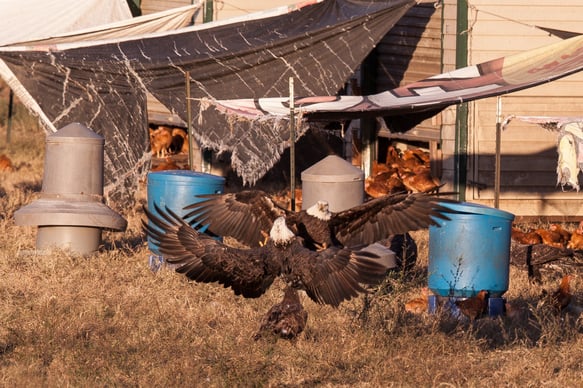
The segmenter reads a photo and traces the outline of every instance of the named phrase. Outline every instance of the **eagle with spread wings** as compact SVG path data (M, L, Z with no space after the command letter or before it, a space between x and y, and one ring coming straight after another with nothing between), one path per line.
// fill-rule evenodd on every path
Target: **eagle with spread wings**
M282 277L287 286L282 304L274 306L263 320L262 329L270 329L285 338L290 338L290 332L294 336L303 330L307 317L306 313L298 302L297 291L303 289L314 302L337 307L342 301L351 299L366 291L363 285L375 285L382 282L388 270L387 264L377 255L371 252L334 245L322 250L312 250L306 247L302 237L296 236L288 227L284 216L276 217L269 230L269 238L263 246L244 248L231 247L216 239L197 230L170 209L161 209L155 205L155 213L144 207L148 221L142 220L143 230L168 263L178 264L176 271L183 274L193 281L208 283L217 282L227 288L231 288L235 294L248 298L257 298L264 294L277 277ZM294 301L294 308L284 307Z
M398 193L376 198L340 212L330 212L327 201L318 201L307 209L296 212L288 210L278 205L270 195L260 190L244 190L236 193L197 195L202 200L186 207L187 212L184 217L193 225L207 225L207 231L219 236L229 236L251 247L259 246L264 242L276 218L284 216L288 226L295 234L302 237L307 247L311 249L320 249L334 245L347 247L369 245L390 236L427 228L432 225L438 225L436 219L449 220L446 214L453 211L442 204L456 201L431 194L419 193Z

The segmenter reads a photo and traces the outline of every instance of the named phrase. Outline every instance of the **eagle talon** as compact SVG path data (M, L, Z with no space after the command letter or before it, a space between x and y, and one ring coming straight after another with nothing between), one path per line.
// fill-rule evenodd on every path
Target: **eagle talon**
M314 243L314 245L316 249L316 251L321 252L319 251L324 251L328 248L328 244L325 242L321 243Z
M269 234L263 230L260 231L261 235L265 238L261 241L259 241L259 246L262 247L266 246L269 239Z

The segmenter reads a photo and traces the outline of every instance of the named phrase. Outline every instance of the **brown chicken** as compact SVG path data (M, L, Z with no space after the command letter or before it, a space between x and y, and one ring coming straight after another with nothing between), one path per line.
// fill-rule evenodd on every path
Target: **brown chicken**
M419 192L428 193L436 191L440 186L440 182L438 178L432 177L428 168L425 172L421 173L406 172L400 173L400 178L406 188L410 191L415 192Z
M392 194L400 192L404 192L407 190L400 179L392 172L388 171L377 174L373 177L370 177L365 180L365 190L367 194L374 198L381 197L388 194Z
M577 229L572 233L569 241L567 244L567 248L575 250L583 250L583 222L582 220L579 224Z
M388 173L388 172L392 173L394 170L387 165L382 163L378 163L377 161L373 161L372 166L371 176L375 176L382 173Z
M386 178L385 173L380 173L373 177L373 176L366 178L365 183L365 192L373 198L381 197L389 193L389 188L387 184L388 182Z
M515 242L526 245L532 245L541 244L542 242L541 236L535 232L530 230L525 232L517 227L513 226L511 230L511 237Z
M406 149L403 153L402 159L406 160L409 159L418 159L422 164L429 165L430 161L430 153L419 148L415 148L413 149Z
M393 165L400 166L402 160L399 153L398 149L391 145L390 145L387 150L386 163L387 166L392 167Z
M481 290L476 296L468 298L463 300L459 300L455 301L456 305L463 314L471 320L474 320L481 316L487 310L488 304L487 298L489 294L487 290Z
M165 157L168 152L170 147L172 143L172 133L170 128L162 126L160 126L156 129L150 128L149 132L152 155L155 155L157 157Z
M395 162L393 165L394 168L398 168L400 172L413 172L418 171L421 169L428 169L428 167L427 166L423 164L423 162L416 158L414 159L401 159L400 163L397 165Z
M558 248L563 248L564 246L562 242L563 238L560 233L556 231L539 228L534 231L541 237L543 245L544 244Z
M559 233L561 237L560 240L561 243L564 247L569 242L572 233L561 226L562 225L556 224L552 224L548 227L551 231Z
M4 154L0 155L0 171L13 171L14 169L13 165L10 159Z
M559 311L563 310L570 304L572 297L570 281L576 276L572 275L566 275L562 277L562 278L558 289L551 294L550 294L545 290L543 290L542 299L543 303L549 304L555 308Z
M189 145L188 141L187 132L181 128L173 128L171 133L172 137L170 148L171 152L178 153L188 154L189 150Z
M421 297L414 298L405 303L405 310L412 313L417 314L421 314L428 311L429 305L429 291L427 287L424 287L421 291Z

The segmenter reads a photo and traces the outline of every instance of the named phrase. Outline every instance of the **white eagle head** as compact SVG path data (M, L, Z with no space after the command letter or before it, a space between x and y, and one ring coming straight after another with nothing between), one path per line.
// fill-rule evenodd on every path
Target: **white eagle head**
M286 221L284 217L278 217L274 222L270 231L270 237L275 245L286 245L290 243L295 236L293 232L287 227Z
M321 220L326 221L330 220L332 214L329 209L329 202L322 200L318 200L317 202L306 210L307 214L308 214Z

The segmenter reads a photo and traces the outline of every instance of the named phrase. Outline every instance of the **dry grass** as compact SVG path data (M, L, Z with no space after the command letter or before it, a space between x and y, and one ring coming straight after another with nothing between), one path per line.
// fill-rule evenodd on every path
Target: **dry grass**
M540 288L530 285L525 272L511 267L511 287L505 296L512 303L525 309L523 316L512 319L505 317L480 319L473 323L455 320L444 314L416 316L404 311L403 303L418 294L427 281L427 232L413 233L420 249L420 258L412 275L395 274L388 278L384 290L343 304L339 309L316 305L304 297L309 316L307 330L295 341L264 339L255 342L252 338L262 314L281 298L281 285L277 284L264 298L247 301L216 285L193 284L166 268L154 274L148 266L148 251L139 227L140 213L130 209L124 216L130 221L125 233L104 232L104 247L91 258L77 257L66 252L34 254L36 228L15 226L12 213L33 200L41 188L44 141L42 131L21 112L14 125L11 145L6 145L5 122L0 118L0 153L6 153L19 167L16 172L0 173L0 382L4 386L471 386L489 387L510 386L538 386L576 387L583 381L583 340L581 323L576 316L565 314L558 316L536 307ZM555 280L548 277L546 287L554 287Z

